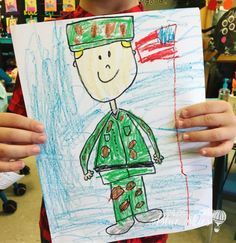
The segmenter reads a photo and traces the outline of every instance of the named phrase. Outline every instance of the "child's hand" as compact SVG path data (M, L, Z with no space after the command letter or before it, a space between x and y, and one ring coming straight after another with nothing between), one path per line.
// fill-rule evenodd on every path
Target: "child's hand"
M159 156L155 153L153 156L153 158L155 162L156 163L158 164L162 164L162 162L164 158L162 155L159 155Z
M90 180L93 176L94 172L90 170L88 170L88 172L84 175L84 179L85 181Z
M204 127L208 128L205 130L191 132L187 132L183 134L183 141L198 142L209 142L209 146L204 147L199 150L200 154L204 156L213 157L218 157L227 154L232 148L234 139L236 135L236 117L233 112L230 104L224 101L210 101L198 104L187 107L182 110L178 122L177 120L176 128Z
M46 140L46 135L43 133L44 129L41 123L26 117L10 113L0 113L0 172L15 171L22 169L24 165L23 161L20 159L30 156L38 154L40 151L38 144L43 144Z

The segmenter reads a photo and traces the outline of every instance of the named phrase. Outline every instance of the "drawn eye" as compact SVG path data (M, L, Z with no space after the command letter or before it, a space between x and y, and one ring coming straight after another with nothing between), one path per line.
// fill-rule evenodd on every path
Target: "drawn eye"
M101 55L98 56L99 60L101 60L102 59Z
M228 21L226 19L222 21L222 26L225 27L228 25Z
M222 35L226 35L228 33L228 29L226 28L224 28L221 30L222 34Z
M112 52L108 51L108 57L111 57L111 53Z

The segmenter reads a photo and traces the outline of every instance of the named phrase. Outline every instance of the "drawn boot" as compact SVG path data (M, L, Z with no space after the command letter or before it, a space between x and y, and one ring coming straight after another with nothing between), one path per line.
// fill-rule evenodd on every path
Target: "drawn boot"
M154 222L160 220L163 216L163 211L160 209L153 209L151 210L150 210L146 212L135 215L135 217L138 222L145 223L149 223Z
M106 232L110 235L118 235L123 234L129 231L129 229L133 226L135 222L133 218L131 217L125 219L121 221L120 221L117 223L112 225L107 228L106 227Z

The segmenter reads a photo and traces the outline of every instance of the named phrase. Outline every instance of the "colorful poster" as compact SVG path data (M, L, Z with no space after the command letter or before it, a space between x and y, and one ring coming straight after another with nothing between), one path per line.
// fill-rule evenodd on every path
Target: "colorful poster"
M56 12L57 10L57 0L45 0L45 12Z
M5 5L6 13L11 12L17 12L17 5L16 0L5 0Z
M31 16L30 18L26 18L26 23L36 23L37 21L37 17L33 17Z
M198 9L176 9L170 10L94 17L15 26L12 34L14 47L27 109L27 114L45 124L45 129L48 139L46 144L41 147L41 153L37 158L37 162L53 243L70 242L96 243L107 242L187 230L211 224L212 220L212 177L211 159L199 155L198 150L206 144L183 142L181 138L186 129L176 129L175 124L178 112L185 106L205 101L204 72L200 14Z
M65 12L69 12L75 10L75 0L63 0L63 11Z
M57 18L52 17L48 16L50 17L44 17L44 22L55 20Z
M10 34L11 32L11 26L16 25L18 20L19 19L12 16L11 17L7 17L6 19L7 33Z
M25 0L25 10L28 12L37 12L37 4L36 0Z

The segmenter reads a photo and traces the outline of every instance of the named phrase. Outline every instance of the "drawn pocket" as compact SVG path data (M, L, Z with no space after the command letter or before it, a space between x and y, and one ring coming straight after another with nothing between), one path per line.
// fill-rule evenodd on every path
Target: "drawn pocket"
M128 136L130 135L131 131L131 130L130 126L124 126L124 129L123 127L125 135Z
M110 134L104 134L104 140L107 142L111 141L110 140Z

